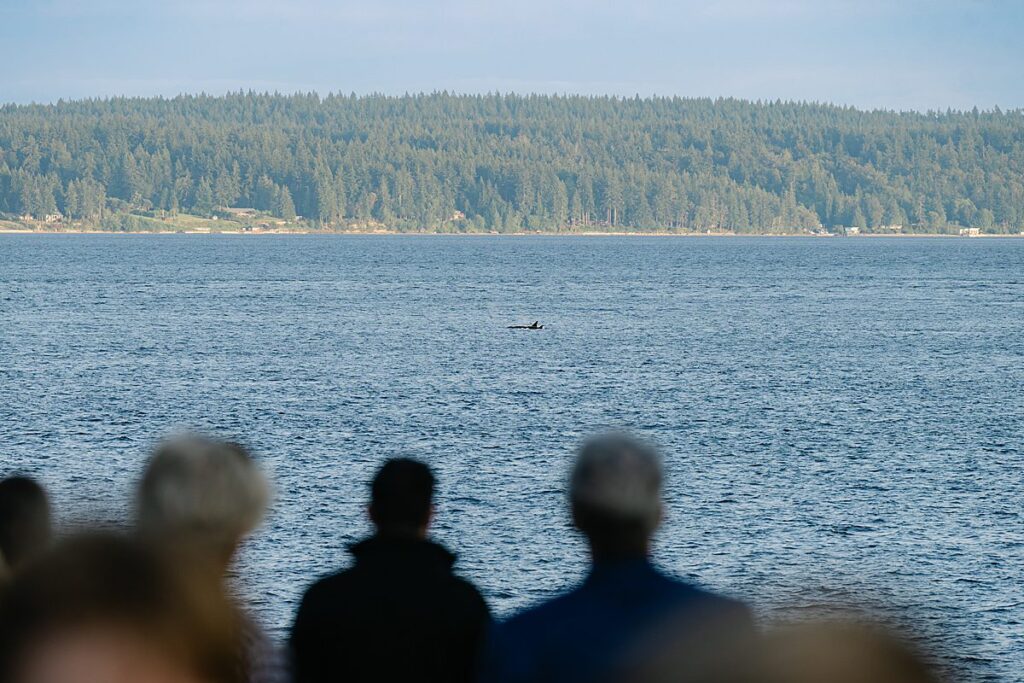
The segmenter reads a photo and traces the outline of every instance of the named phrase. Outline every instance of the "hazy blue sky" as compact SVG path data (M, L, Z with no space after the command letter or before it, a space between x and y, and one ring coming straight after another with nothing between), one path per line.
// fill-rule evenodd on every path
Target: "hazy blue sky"
M447 89L461 92L516 91L802 99L898 109L1024 107L1024 0L504 0L219 0L0 0L0 101L28 102L116 94L157 94L244 89L403 93Z

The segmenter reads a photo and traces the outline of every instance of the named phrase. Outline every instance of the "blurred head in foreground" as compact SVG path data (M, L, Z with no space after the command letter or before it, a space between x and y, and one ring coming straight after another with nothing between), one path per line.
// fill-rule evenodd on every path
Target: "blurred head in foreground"
M20 566L45 549L49 545L51 534L51 514L47 494L40 484L27 477L15 476L0 481L0 568L5 566L8 571L17 570Z
M873 624L851 621L810 621L795 625L778 627L750 638L738 630L719 630L714 640L707 637L715 632L705 625L697 632L677 631L678 638L670 640L668 646L647 655L639 666L618 683L940 683L940 679L924 657L906 640L887 630ZM716 626L729 628L727 621Z
M371 502L369 508L370 517L380 535L420 538L425 537L432 517L435 479L429 467L420 461L406 458L396 458L387 461L377 472L371 484Z
M661 493L662 479L662 466L660 457L652 447L625 434L611 433L588 440L579 451L570 479L569 494L574 524L587 537L594 561L644 557L649 553L651 539L663 516Z
M270 491L267 480L246 449L237 444L199 436L189 436L170 440L160 445L150 459L138 488L136 506L138 528L145 538L165 546L190 549L203 554L226 569L240 543L261 521L269 501Z
M170 568L146 547L113 534L70 538L33 562L15 577L0 602L0 679L7 683L230 683L237 680L232 615L223 596L207 581L189 582L180 568Z
M937 683L940 679L924 657L907 641L879 627L863 623L834 621L830 622L814 622L778 629L765 636L758 664L756 680L760 683Z

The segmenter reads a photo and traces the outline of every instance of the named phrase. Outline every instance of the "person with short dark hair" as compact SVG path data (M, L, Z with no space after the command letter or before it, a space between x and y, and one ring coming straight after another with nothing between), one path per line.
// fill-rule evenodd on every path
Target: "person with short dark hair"
M649 560L652 538L663 517L661 459L651 447L626 435L615 433L591 439L581 447L569 480L569 498L573 523L586 539L592 556L590 573L578 588L522 613L497 626L490 637L479 681L486 683L594 683L606 681L695 681L714 678L729 649L752 635L752 623L747 607L662 573Z
M404 458L388 460L380 469L372 481L369 514L380 536L416 538L425 536L433 513L434 477L430 469L420 461Z
M243 683L235 654L236 624L227 597L208 581L196 580L179 566L171 566L149 546L119 535L97 534L68 537L15 575L8 589L0 597L0 681L12 683Z
M388 461L379 470L371 483L371 500L367 511L377 533L349 548L355 559L353 567L318 581L304 595L290 637L294 678L297 683L402 681L460 683L472 680L490 616L485 602L475 587L452 572L455 556L427 537L433 514L434 476L425 463L403 458Z
M50 504L45 489L33 479L23 476L13 476L0 481L0 574L13 572L47 547L52 536Z

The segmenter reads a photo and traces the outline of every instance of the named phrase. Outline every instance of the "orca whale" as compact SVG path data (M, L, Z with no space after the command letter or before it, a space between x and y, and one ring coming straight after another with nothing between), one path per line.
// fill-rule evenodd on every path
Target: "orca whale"
M529 325L512 325L508 326L508 329L518 329L537 330L544 329L544 325L540 325L539 321L535 321Z

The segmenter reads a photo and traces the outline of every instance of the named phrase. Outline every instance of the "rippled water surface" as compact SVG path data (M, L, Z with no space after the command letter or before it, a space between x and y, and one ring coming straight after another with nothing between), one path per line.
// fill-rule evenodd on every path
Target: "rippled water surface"
M657 559L665 568L751 601L765 618L830 601L891 607L956 653L953 662L977 679L1024 680L1024 488L1022 454L1024 355L1024 240L199 236L0 236L0 466L36 474L52 487L64 521L124 519L133 479L155 437L185 426L243 438L253 446L274 476L278 495L266 526L245 549L238 585L275 634L284 634L301 591L314 577L347 563L345 545L365 533L366 481L383 457L408 454L431 462L441 479L437 536L459 552L461 571L478 582L499 614L508 613L572 583L583 568L581 544L569 529L562 492L567 465L581 436L606 427L628 427L658 442L667 458L669 518L658 540ZM538 319L547 326L540 332L508 331L506 325Z

